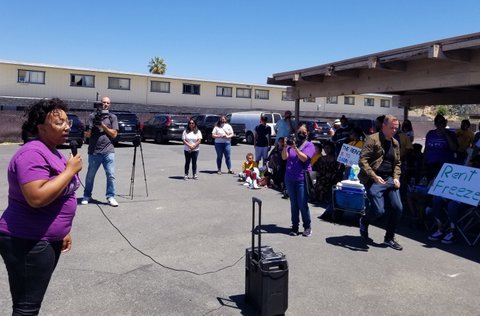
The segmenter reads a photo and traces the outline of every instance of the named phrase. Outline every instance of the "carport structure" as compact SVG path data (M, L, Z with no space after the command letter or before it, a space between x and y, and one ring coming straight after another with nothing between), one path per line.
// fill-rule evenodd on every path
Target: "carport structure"
M480 33L469 34L372 54L312 67L273 74L267 81L268 84L288 86L287 90L290 97L296 100L295 107L296 117L299 115L299 100L304 98L337 96L370 93L376 93L393 95L392 106L404 107L405 118L408 118L408 108L412 106L460 104L475 104L480 103Z

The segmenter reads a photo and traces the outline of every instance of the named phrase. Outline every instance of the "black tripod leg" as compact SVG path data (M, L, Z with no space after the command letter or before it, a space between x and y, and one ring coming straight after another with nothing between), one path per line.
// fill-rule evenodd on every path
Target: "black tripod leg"
M131 175L130 188L129 194L131 198L132 200L133 198L134 187L135 175L136 157L136 153L137 149L135 145L134 150L133 158Z
M146 174L145 166L144 161L143 151L141 141L139 145L140 146L140 150L142 163L143 168L144 178L146 191L146 195L148 198L148 188Z

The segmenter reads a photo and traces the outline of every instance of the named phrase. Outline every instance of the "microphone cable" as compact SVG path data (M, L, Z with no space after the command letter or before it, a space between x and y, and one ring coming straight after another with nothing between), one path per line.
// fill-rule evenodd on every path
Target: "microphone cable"
M177 272L189 273L197 276L201 276L210 274L214 274L219 272L233 267L237 265L245 256L245 254L243 255L233 263L215 270L210 271L202 272L201 273L186 269L180 269L165 265L158 261L150 255L135 246L125 235L111 220L104 211L102 207L97 203L96 204L101 213L110 224L120 235L130 246L133 249L150 260L157 265L165 269ZM79 176L79 181L83 189L85 187Z
M216 270L209 271L200 273L186 269L180 269L168 266L158 261L151 256L135 246L132 243L114 223L110 219L105 213L101 206L98 204L96 204L100 210L102 214L110 224L120 235L132 248L144 256L150 259L151 261L165 269L177 272L181 272L188 273L198 276L200 276L217 273L224 270L234 267L237 263L245 257L245 254L235 261L233 264L225 266Z

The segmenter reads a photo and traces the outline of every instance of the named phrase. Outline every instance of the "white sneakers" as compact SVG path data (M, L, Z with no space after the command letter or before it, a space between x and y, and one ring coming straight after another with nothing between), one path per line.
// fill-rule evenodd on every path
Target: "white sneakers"
M111 197L107 198L107 201L109 205L113 207L117 207L119 205L117 201L116 201L114 197Z
M107 198L107 202L110 206L114 207L118 207L119 204L118 203L114 197L109 197ZM83 197L81 203L81 205L88 205L91 199L92 198L87 197Z

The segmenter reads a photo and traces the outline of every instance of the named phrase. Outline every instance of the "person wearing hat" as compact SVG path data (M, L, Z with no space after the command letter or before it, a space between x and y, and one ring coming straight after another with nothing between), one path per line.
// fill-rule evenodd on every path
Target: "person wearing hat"
M278 143L279 139L281 139L287 137L287 138L295 132L295 127L293 121L291 120L292 112L288 110L285 113L283 118L277 122L275 126L276 138L275 143Z
M342 128L341 127L341 123L340 119L336 119L333 124L333 129L335 133L338 129Z

